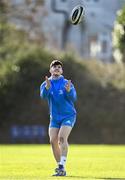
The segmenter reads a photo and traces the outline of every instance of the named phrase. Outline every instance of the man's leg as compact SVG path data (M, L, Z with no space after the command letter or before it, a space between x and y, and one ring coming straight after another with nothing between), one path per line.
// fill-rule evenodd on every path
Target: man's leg
M59 129L57 128L49 128L49 131L50 143L52 147L53 154L56 161L58 164L60 161L60 150L58 142L58 135Z
M68 151L68 138L72 129L72 127L68 126L61 126L60 130L59 131L58 137L59 141L60 149L61 156L60 161L60 166L61 164L64 168L65 165Z

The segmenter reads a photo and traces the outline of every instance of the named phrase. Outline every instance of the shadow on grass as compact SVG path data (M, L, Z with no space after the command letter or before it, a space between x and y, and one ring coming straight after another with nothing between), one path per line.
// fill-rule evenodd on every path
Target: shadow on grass
M69 178L69 177L73 178L77 178L80 179L78 178L82 179L80 178L85 179L90 179L90 178L94 180L95 178L95 180L98 179L102 180L100 179L105 180L125 180L125 178L118 178L104 177L91 177L77 176L65 176Z

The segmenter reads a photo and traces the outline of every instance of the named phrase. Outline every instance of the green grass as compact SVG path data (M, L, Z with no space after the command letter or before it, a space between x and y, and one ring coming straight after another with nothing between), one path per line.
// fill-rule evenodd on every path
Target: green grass
M125 179L125 146L118 146L96 145L69 145L69 151L66 168L67 170L67 177L51 177L51 176L56 165L54 158L53 158L51 149L49 145L0 145L0 179L5 180L42 180L51 179L55 180L56 179L77 180L82 179L86 180L99 179L101 180L106 179L116 180L121 179Z

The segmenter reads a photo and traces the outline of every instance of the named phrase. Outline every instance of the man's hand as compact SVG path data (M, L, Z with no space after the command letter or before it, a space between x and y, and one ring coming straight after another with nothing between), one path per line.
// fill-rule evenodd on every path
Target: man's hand
M49 80L47 76L45 76L46 86L45 86L47 90L49 89L51 85Z
M70 92L71 86L71 80L68 80L68 81L65 87L67 92Z

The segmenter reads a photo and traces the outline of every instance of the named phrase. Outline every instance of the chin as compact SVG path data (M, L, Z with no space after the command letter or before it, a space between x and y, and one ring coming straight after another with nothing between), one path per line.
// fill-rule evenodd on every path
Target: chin
M60 76L60 74L56 73L52 75L56 76Z
M53 75L57 77L61 75L59 74L55 74L56 75Z

